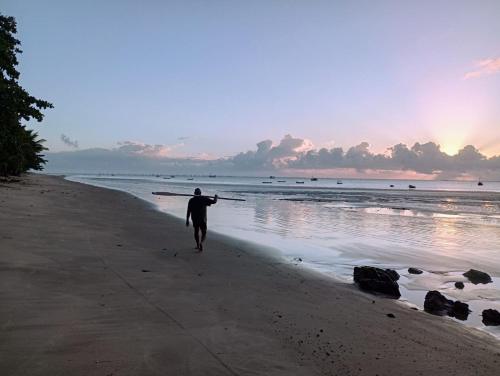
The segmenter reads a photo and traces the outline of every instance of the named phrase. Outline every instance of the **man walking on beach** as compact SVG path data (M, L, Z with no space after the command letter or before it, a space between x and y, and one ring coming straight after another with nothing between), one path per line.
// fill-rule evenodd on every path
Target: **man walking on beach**
M207 227L207 207L217 202L218 197L216 194L213 199L205 196L201 196L201 188L196 188L194 192L195 196L190 199L188 204L186 222L186 226L189 226L189 217L191 216L192 221L194 229L194 236L196 243L196 247L201 253L203 250L203 243L206 237ZM201 229L201 242L199 235Z

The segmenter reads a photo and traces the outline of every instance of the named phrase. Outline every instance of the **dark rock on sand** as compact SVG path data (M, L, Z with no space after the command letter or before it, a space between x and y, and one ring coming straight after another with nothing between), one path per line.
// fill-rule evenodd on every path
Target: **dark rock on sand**
M358 284L361 289L366 291L384 294L394 298L398 298L401 296L398 283L396 282L399 278L399 274L395 270L387 269L382 269L368 266L354 267L354 282Z
M463 289L464 287L464 283L462 282L455 282L455 284L454 284L457 289Z
M413 274L421 274L424 272L421 270L413 267L409 267L411 268L408 268L408 273Z
M474 284L484 284L491 283L492 281L491 277L486 273L474 269L470 269L469 271L463 274L466 278L467 278Z
M470 312L468 304L458 301L449 300L443 295L437 291L429 291L426 295L424 305L424 310L429 313L436 315L454 317L460 320L466 320Z
M459 301L455 301L453 304L452 310L453 311L449 312L449 316L454 317L458 319L463 321L467 320L468 316L470 312L468 304Z
M424 304L424 310L429 313L443 316L448 314L452 309L453 305L453 301L448 299L443 295L437 291L433 290L435 291L430 291L426 294Z
M499 326L500 324L500 314L497 310L491 309L487 309L482 311L482 321L484 325L489 326Z

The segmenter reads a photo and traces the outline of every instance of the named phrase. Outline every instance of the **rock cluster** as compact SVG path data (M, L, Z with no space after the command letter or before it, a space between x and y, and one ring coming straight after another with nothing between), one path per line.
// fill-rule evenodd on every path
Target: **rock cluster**
M359 288L368 292L384 294L392 298L398 299L401 295L399 289L398 281L400 277L396 270L389 269L385 269L369 266L362 266L360 267L354 267L354 282L358 284ZM448 299L438 291L434 290L428 292L425 297L424 306L424 310L431 314L442 316L448 316L456 318L460 320L467 320L469 313L470 315L469 305L459 300L455 301ZM484 284L492 282L491 277L486 273L471 268L469 271L463 274L471 283L476 284L482 283ZM482 322L488 326L500 326L500 312L493 309L485 309L482 313ZM414 274L423 274L422 270L416 268L410 267L407 273ZM464 282L455 282L455 287L459 289L464 289ZM387 317L394 318L394 314L387 314Z

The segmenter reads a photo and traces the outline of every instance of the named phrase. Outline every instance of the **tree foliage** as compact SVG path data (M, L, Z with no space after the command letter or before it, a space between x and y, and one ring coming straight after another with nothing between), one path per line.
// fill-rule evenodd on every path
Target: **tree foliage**
M51 103L35 98L18 84L20 74L17 68L18 62L17 55L21 53L20 47L20 41L15 38L17 27L15 18L0 15L0 176L18 175L31 169L41 170L45 161L41 153L46 149L42 144L45 140L39 139L37 133L28 129L20 122L34 119L40 123L43 119L42 110L54 107Z

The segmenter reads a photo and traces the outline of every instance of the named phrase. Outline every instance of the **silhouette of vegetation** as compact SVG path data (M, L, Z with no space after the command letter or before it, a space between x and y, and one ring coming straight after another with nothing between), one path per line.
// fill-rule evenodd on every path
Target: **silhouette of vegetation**
M18 175L31 169L42 170L46 161L41 153L46 149L42 144L45 140L39 139L37 133L28 129L20 122L34 119L40 123L43 119L42 110L54 107L51 103L35 98L19 85L19 72L16 68L18 64L17 55L23 52L19 49L20 43L14 36L17 32L17 26L14 18L0 15L0 72L1 76L0 85L0 176Z

